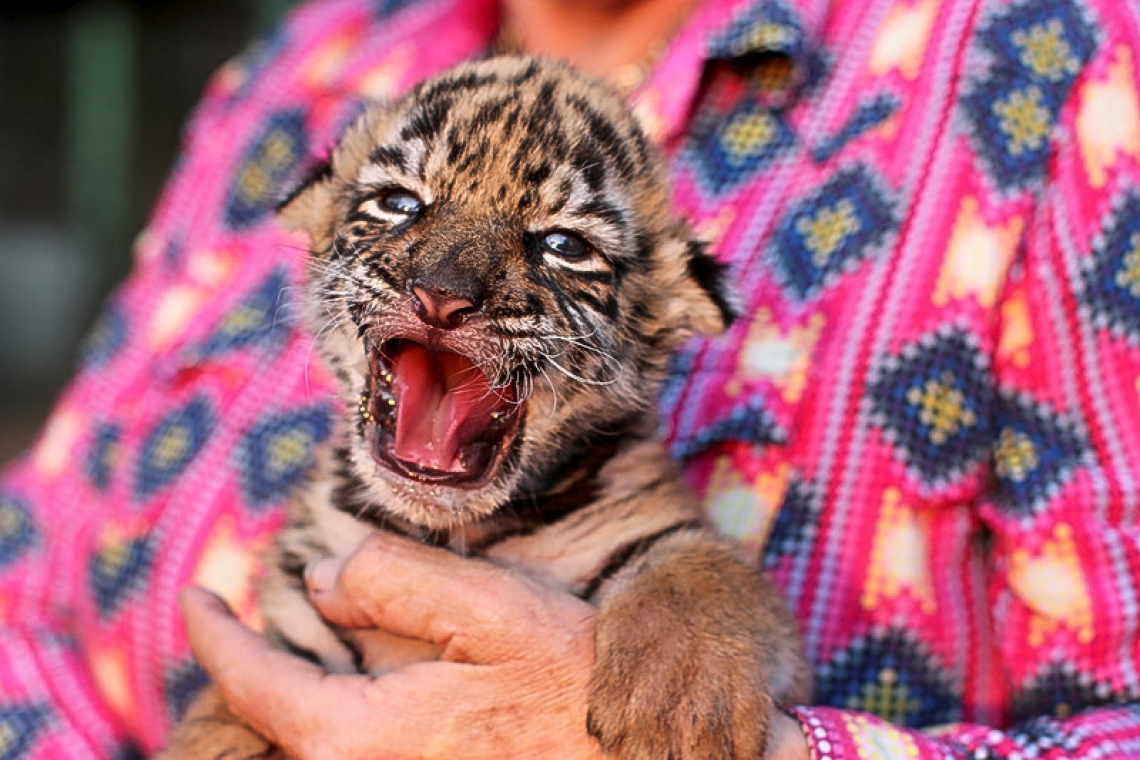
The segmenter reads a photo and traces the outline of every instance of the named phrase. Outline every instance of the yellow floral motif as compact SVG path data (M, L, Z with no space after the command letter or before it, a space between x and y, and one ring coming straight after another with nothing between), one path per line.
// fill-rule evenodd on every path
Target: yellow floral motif
M797 31L793 28L784 25L772 23L757 24L749 31L745 46L754 49L785 49L791 46L797 40Z
M957 386L954 374L949 371L944 371L939 378L929 378L922 387L915 386L909 389L906 397L908 402L919 408L919 420L928 428L930 440L937 445L945 443L949 438L963 428L972 427L976 422L976 414L965 406L965 396Z
M259 199L268 192L273 172L289 165L293 162L296 148L294 139L287 133L281 130L275 130L269 134L259 148L256 158L244 167L239 180L240 194L247 199Z
M1073 54L1072 48L1064 38L1064 29L1060 19L1053 18L1046 22L1035 24L1027 30L1018 30L1012 33L1011 40L1020 51L1021 61L1037 75L1052 81L1061 81L1064 77L1076 75L1080 70L1080 62Z
M13 535L23 528L27 525L27 518L23 511L13 503L6 501L0 501L0 537Z
M755 152L773 139L777 132L777 126L773 116L766 111L756 111L737 115L726 128L723 137L723 145L733 156L739 156Z
M969 196L964 198L958 211L943 266L933 296L934 305L944 306L952 299L974 297L982 307L991 307L996 303L999 292L1005 283L1009 265L1015 254L1024 228L1023 218L1015 216L1003 223L990 223L983 217L977 197Z
M999 128L1010 139L1009 150L1013 155L1019 156L1027 151L1038 150L1045 145L1052 123L1052 115L1043 102L1044 96L1039 87L1031 85L1023 89L1012 92L1009 96L994 103L993 111L999 118Z
M929 518L903 502L899 490L890 487L883 494L881 513L872 543L868 576L861 598L863 609L873 610L885 599L894 599L906 593L916 600L925 614L932 614L936 607L931 578L927 548L929 540Z
M1001 431L994 453L996 473L1001 477L1020 484L1038 466L1039 462L1035 446L1032 440L1026 434L1006 428Z
M1140 233L1132 233L1129 242L1130 248L1123 261L1123 268L1116 273L1115 280L1116 284L1122 288L1127 289L1134 298L1140 298Z
M1117 48L1106 79L1091 78L1083 85L1076 124L1082 158L1092 187L1101 189L1107 183L1108 171L1119 155L1128 155L1140 161L1140 101L1138 97L1131 50L1124 46Z
M1093 640L1095 634L1090 600L1085 578L1081 570L1071 527L1062 523L1054 529L1052 538L1046 541L1040 550L1019 549L1013 554L1009 580L1012 591L1032 612L1028 640L1033 647L1041 646L1048 635L1062 629L1074 631L1079 642L1087 643Z
M12 752L18 747L18 743L23 741L23 737L19 736L14 728L7 722L0 722L0 756L8 756L8 752Z
M889 667L881 670L876 681L863 684L860 694L848 698L846 706L850 709L869 713L893 722L903 722L910 713L922 707L922 702L911 695L910 691L905 684L899 683L897 673Z
M189 450L191 442L191 432L185 424L175 424L165 429L154 445L152 465L159 469L165 469L181 460Z
M849 199L841 199L833 206L819 209L812 218L799 219L795 228L804 238L805 245L811 252L813 262L821 268L842 246L847 237L860 231L861 226L853 205Z
M359 81L356 86L356 90L367 98L375 100L383 100L391 97L395 92L398 84L405 74L413 59L414 51L413 46L406 42L401 44L390 52L386 58L367 72Z
M309 431L305 429L293 428L274 436L268 449L268 455L267 470L270 477L274 477L291 470L307 460L312 450L313 438Z

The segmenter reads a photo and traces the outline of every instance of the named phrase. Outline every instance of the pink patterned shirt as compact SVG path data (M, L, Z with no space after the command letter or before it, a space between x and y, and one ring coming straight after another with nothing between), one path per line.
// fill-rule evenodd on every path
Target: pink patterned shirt
M796 708L817 758L1140 758L1140 16L1134 3L1105 0L706 0L682 29L632 101L672 158L678 204L731 267L749 315L723 340L693 344L679 356L661 407L666 438L721 529L739 539L783 588L800 619L817 672L816 704ZM203 677L189 656L174 598L191 581L215 588L251 619L251 559L281 523L283 503L330 427L329 388L289 302L302 276L303 254L273 221L273 201L328 147L363 99L387 97L464 58L484 54L497 26L493 0L322 0L299 9L286 26L215 77L187 132L184 154L137 248L137 265L86 344L80 370L34 447L0 483L0 758L130 757L154 748ZM793 80L780 85L764 75L774 54L794 63Z

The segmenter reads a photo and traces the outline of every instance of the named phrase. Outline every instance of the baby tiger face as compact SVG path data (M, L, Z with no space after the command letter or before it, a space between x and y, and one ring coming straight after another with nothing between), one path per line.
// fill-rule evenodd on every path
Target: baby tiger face
M304 185L281 209L286 225L307 231L312 249L307 313L327 364L335 373L350 411L343 431L351 465L367 491L361 500L428 529L452 528L488 517L502 504L545 487L613 433L645 426L669 353L691 332L718 333L730 318L717 267L672 212L665 170L623 102L605 87L554 63L522 58L500 58L460 67L362 115L334 152L329 166Z

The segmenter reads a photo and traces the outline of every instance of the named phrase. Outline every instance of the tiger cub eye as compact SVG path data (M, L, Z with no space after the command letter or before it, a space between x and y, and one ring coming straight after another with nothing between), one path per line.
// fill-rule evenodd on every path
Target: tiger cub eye
M566 231L554 231L545 235L541 241L543 248L561 257L568 259L577 259L585 257L590 252L590 247L583 238L574 233Z
M408 191L396 188L385 193L380 198L381 205L387 210L410 217L417 216L423 209L423 202L415 195Z

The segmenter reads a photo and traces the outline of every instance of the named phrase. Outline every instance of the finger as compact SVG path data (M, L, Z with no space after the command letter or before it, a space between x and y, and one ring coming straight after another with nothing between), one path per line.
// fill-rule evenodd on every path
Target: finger
M262 637L247 628L234 617L221 599L201 589L188 588L179 596L192 650L201 665L220 688L233 712L274 743L288 746L296 743L296 737L313 735L328 723L328 717L314 706L337 705L339 711L360 702L360 692L367 687L367 680L357 683L350 677L328 676L316 665L275 649ZM307 695L303 701L289 696L298 694Z
M430 641L443 649L447 658L462 659L476 651L483 653L488 644L518 640L518 633L505 637L506 630L536 625L544 614L548 592L538 585L488 562L459 556L447 551L386 534L375 534L338 567L326 566L310 572L310 582L319 587L326 584L330 575L336 577L326 589L310 588L310 597L324 618L347 627L380 627L398 635Z

